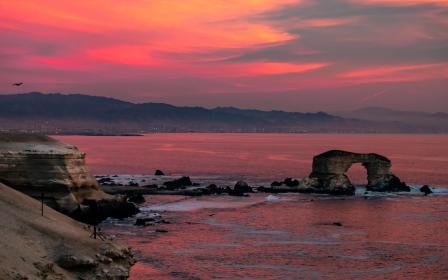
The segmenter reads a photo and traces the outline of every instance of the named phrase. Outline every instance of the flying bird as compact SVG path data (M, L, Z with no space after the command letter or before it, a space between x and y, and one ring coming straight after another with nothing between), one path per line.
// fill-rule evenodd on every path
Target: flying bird
M13 86L22 86L23 84L23 82L16 82L18 83L13 83Z

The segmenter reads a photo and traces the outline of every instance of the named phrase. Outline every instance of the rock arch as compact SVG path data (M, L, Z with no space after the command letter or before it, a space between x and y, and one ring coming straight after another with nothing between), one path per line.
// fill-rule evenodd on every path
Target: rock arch
M410 191L409 187L390 171L391 165L391 161L387 158L379 154L371 153L366 154L349 152L340 150L331 150L318 155L313 158L312 172L309 176L309 181L313 183L313 188L319 189L323 192L335 194L354 194L355 188L345 173L347 172L353 163L361 163L367 170L367 190L378 191Z

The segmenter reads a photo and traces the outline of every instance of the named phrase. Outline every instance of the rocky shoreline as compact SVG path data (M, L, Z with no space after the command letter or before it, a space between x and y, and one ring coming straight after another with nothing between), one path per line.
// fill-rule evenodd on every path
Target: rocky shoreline
M15 226L29 225L28 214L36 215L40 208L40 202L30 198L38 199L49 207L42 219L51 215L52 221L43 220L33 225L49 235L38 235L37 239L47 244L45 250L51 257L44 262L34 263L32 268L14 273L14 268L9 269L9 262L17 262L17 258L24 258L27 253L23 251L12 260L7 253L15 248L7 248L5 256L6 262L0 276L5 275L19 279L27 279L36 274L43 279L72 279L75 274L78 279L127 279L130 267L135 263L130 250L115 244L106 238L92 239L91 231L93 226L96 238L96 226L109 217L120 219L132 216L137 226L146 226L169 223L157 213L144 213L136 215L139 211L137 205L145 202L145 195L173 195L192 196L215 195L248 196L252 193L306 193L353 196L356 189L345 173L355 163L361 163L367 170L367 191L384 192L409 192L411 188L390 171L391 161L383 156L375 154L360 154L336 150L329 151L314 157L310 176L300 179L288 178L268 184L250 185L242 180L234 182L203 181L196 182L187 176L174 177L166 175L162 170L156 170L152 176L141 175L127 176L112 175L92 176L85 162L85 155L72 145L68 145L45 136L0 134L0 185L3 197L0 201L1 211L6 213L13 208L21 207L23 218L16 218ZM71 228L81 247L72 246L64 232L66 227ZM433 193L431 187L425 185L419 190L426 195ZM2 237L14 234L11 231L2 232ZM55 237L64 240L57 244L52 241ZM78 222L87 223L89 227ZM62 231L53 228L61 227ZM27 206L20 205L24 201Z
M153 178L139 179L130 177L128 181L124 181L116 175L109 176L105 175L96 177L105 192L111 194L122 194L138 201L142 200L142 195L157 195L155 194L197 196L206 195L225 194L237 196L244 196L254 192L279 193L309 193L335 195L355 195L355 187L351 182L346 173L353 163L361 163L367 169L367 181L366 190L377 192L410 192L410 187L398 177L390 171L392 164L388 158L377 154L362 154L336 150L332 150L313 157L312 171L309 176L301 179L286 178L281 181L274 181L268 186L264 185L253 187L243 181L239 181L232 185L221 185L211 182L204 184L191 181L190 177L184 176L179 178L165 177L163 171L157 169ZM431 193L431 188L427 186L421 191L427 194Z

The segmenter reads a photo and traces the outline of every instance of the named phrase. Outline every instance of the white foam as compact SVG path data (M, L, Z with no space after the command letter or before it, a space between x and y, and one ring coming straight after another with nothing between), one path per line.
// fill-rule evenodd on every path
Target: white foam
M219 196L210 196L208 197L194 198L173 202L168 203L156 204L140 208L143 211L168 211L177 212L194 211L202 209L215 209L236 208L240 208L250 206L264 201L264 198L256 196L250 197L241 197Z

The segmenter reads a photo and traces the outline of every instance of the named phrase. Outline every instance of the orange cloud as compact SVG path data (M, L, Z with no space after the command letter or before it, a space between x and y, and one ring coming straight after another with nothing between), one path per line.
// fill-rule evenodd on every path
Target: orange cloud
M392 66L374 67L365 69L361 69L343 73L338 76L358 83L392 82L411 81L445 78L448 77L448 64L441 63L439 64L424 64L412 65Z
M237 73L241 75L277 75L286 74L303 73L319 69L329 65L325 63L306 63L302 64L286 63L277 63L261 62L256 63L249 63L238 65L230 66L231 70L233 70Z
M198 0L176 1L153 0L119 1L100 0L92 1L62 1L43 0L39 1L4 1L0 5L0 16L3 21L18 22L28 26L37 24L45 27L92 33L113 32L121 32L126 33L137 32L149 35L147 41L157 46L167 48L171 47L175 50L181 50L202 47L224 48L228 47L237 48L261 44L281 42L293 38L293 36L266 23L254 22L248 18L254 15L297 2L293 0L261 0L247 1L229 0L225 1L219 0L202 1ZM142 37L134 39L141 41Z
M196 65L192 67L190 65L189 70L201 75L207 76L236 77L242 77L266 75L273 75L296 74L308 72L320 69L329 65L325 63L284 63L262 62L255 62L251 63L238 63L214 65Z
M304 26L315 27L329 27L334 26L345 25L356 21L359 19L356 17L347 17L343 18L323 18L311 19L303 21Z
M448 0L349 0L349 2L360 4L358 3L373 5L379 4L393 6L408 6L413 5L428 4L432 4L446 6L448 5Z

